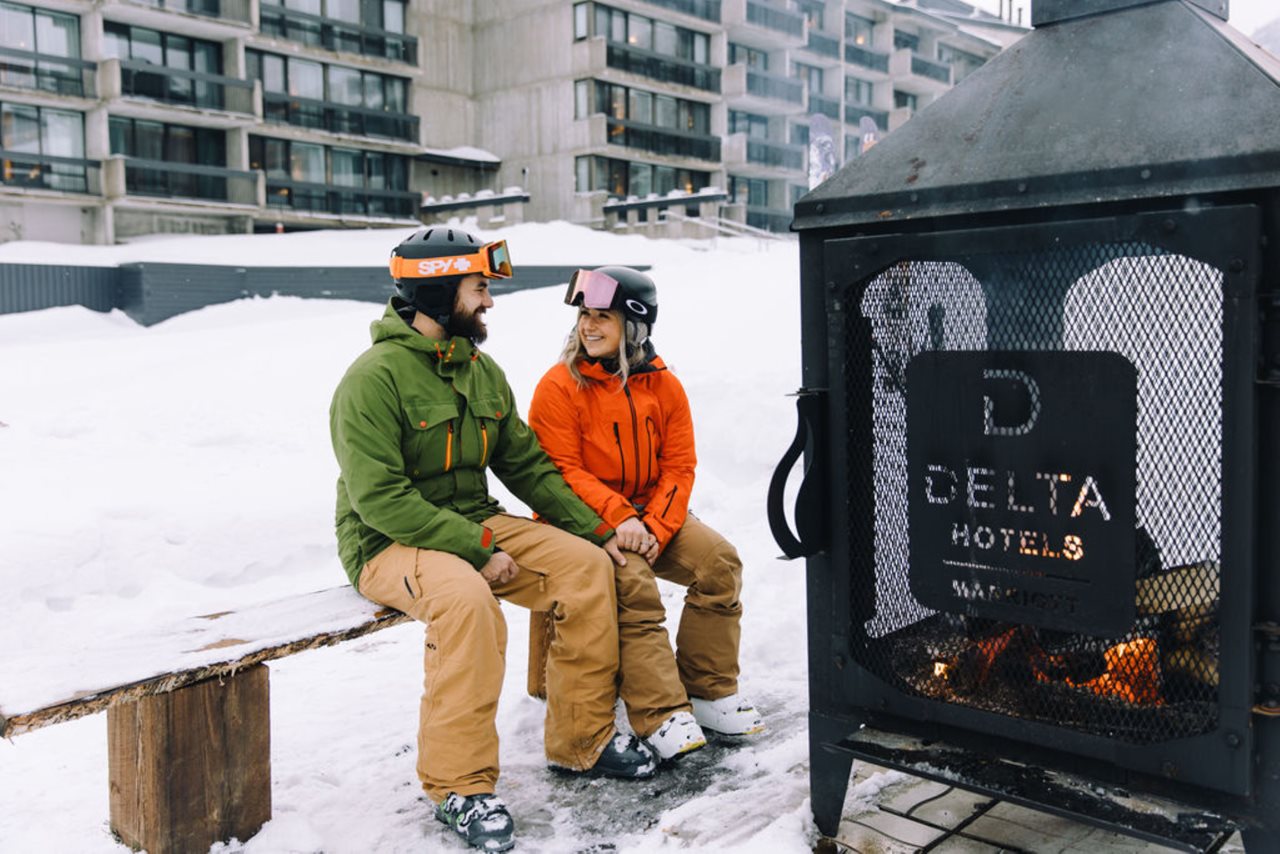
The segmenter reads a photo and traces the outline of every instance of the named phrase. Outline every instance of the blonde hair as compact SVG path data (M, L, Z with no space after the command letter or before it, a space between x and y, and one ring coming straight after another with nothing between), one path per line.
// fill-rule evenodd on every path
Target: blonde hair
M608 314L619 323L621 333L618 352L611 358L618 364L614 375L620 378L622 386L626 385L630 371L644 363L646 356L645 349L641 345L647 336L647 328L641 331L636 324L627 320L620 310L609 310ZM588 358L588 354L582 341L578 328L578 321L586 310L580 307L563 349L560 359L580 388L584 388L591 380L583 375L578 366L581 360ZM632 343L632 337L640 337L641 344Z

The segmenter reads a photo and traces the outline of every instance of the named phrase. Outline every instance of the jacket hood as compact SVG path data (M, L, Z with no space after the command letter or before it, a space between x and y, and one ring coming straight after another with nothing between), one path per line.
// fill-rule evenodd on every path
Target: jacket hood
M464 362L471 359L475 351L474 345L466 337L456 336L444 340L428 338L417 331L398 314L393 305L389 302L382 317L371 324L370 331L373 344L389 342L436 357L440 361L446 363Z
M616 360L603 360L583 359L578 362L579 371L583 376L593 380L605 382L611 379L619 379L616 370L610 370L609 366L616 366ZM629 377L633 378L645 374L667 370L665 363L649 346L649 356L644 363L630 370Z

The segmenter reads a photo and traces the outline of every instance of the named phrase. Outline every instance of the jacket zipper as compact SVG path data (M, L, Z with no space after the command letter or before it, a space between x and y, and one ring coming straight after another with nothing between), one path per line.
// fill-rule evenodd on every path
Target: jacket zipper
M650 416L646 416L646 434L648 441L648 454L646 458L646 478L645 487L647 488L653 482L652 475L652 466L657 454L654 449L653 428L653 420Z
M673 485L667 497L667 502L660 516L664 519L669 509L678 489L678 485Z
M635 470L634 487L631 496L633 500L640 488L639 476L640 472L640 452L638 434L638 422L637 415L630 389L628 386L624 385L623 388L626 396L630 411L632 427L634 458L636 463Z
M625 457L620 436L620 432L618 422L613 422L613 431L618 449L621 466L621 491L625 493L626 472Z
M487 455L487 430L483 420L480 425L482 437L482 453L480 461L480 467L483 468L485 464L485 460Z
M454 426L451 421L448 426L446 451L445 458L444 471L446 472L450 470L452 466L452 449L454 434Z

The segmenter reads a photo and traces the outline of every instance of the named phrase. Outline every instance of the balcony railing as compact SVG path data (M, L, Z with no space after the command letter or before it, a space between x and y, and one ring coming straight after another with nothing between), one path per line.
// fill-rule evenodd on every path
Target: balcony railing
M721 92L721 73L719 69L710 66L679 59L662 54L617 43L611 42L607 44L606 63L608 67L644 76L657 81L679 84L717 93Z
M840 109L841 105L839 100L835 98L831 98L817 94L810 93L808 97L808 109L810 113L819 113L837 121L840 119Z
M747 92L753 95L800 104L804 104L804 86L802 82L794 79L771 74L748 68L747 73Z
M62 57L0 47L0 85L82 97L94 97L97 63L74 58Z
M186 13L219 20L239 25L246 25L250 23L249 0L130 0L134 4L170 11Z
M305 13L274 4L262 3L260 7L260 30L263 35L282 38L309 46L379 57L415 65L417 64L418 42L415 37Z
M302 212L411 218L416 217L421 201L421 194L409 191L338 187L330 184L283 180L268 178L266 184L266 202L269 207L286 208Z
M793 212L787 209L779 209L760 206L746 205L746 219L747 225L775 232L788 232L793 218Z
M621 145L654 153L713 161L720 161L720 141L718 137L623 120L609 117L607 121L607 139L610 144Z
M721 21L721 0L647 0L650 4L686 14L717 23Z
M746 18L748 22L762 27L797 37L804 36L805 20L803 14L755 0L747 0Z
M840 55L840 39L811 30L808 35L807 49L817 54L838 59Z
M100 161L21 152L0 149L0 184L7 186L52 190L66 192L97 194L100 190Z
M862 105L845 103L845 120L847 124L857 125L863 117L872 118L882 132L887 130L889 114L885 111L872 109Z
M254 114L253 94L254 86L253 81L219 75L157 65L140 60L119 60L122 96L147 98L169 104L190 106L202 109L221 110L249 115Z
M256 204L257 173L235 170L219 166L161 161L123 156L125 191L131 195L173 197L252 205Z
M951 66L932 61L912 54L911 61L911 72L916 75L926 77L947 84L951 84Z
M340 104L334 102L296 97L281 93L263 92L263 117L268 121L338 133L374 136L418 142L420 118L413 115Z
M797 171L805 169L805 146L779 143L757 138L747 137L747 162Z
M882 72L888 72L890 55L869 50L853 44L845 42L845 62Z

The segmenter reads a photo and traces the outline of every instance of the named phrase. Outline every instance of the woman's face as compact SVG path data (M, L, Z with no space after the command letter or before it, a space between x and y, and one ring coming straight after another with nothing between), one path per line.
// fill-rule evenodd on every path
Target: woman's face
M619 351L622 334L622 323L618 313L606 310L583 308L579 310L577 329L580 340L588 355L594 358L603 358L616 357Z

